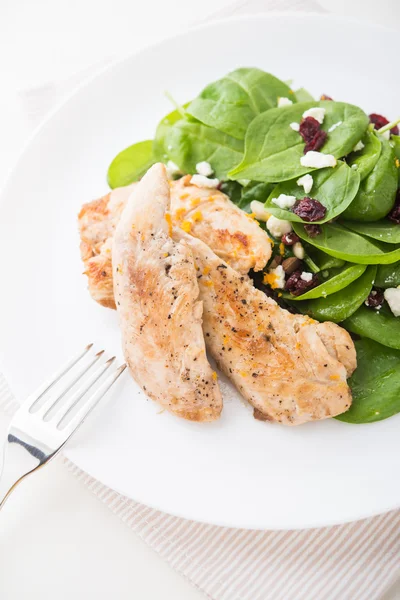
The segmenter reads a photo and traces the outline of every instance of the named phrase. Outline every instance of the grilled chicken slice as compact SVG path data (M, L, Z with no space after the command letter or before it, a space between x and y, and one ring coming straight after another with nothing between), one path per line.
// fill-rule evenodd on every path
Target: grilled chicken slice
M350 377L355 370L357 366L356 354L354 345L348 333L342 328L338 327L335 323L329 322L325 322L318 325L318 333L330 354L344 365L348 377ZM351 351L349 351L349 338L351 342ZM340 335L338 332L339 329Z
M281 308L261 291L257 290L247 278L239 274L217 256L201 241L176 229L176 239L184 239L189 244L196 264L201 298L204 306L203 325L207 347L221 369L232 381L240 392L254 408L256 417L289 425L296 425L337 415L347 410L351 403L351 393L346 381L356 366L355 348L349 334L343 329L332 323L319 323L306 316L294 315Z
M226 195L219 191L199 187L190 183L191 175L171 183L171 211L173 222L192 234L206 242L216 254L225 260L234 268L245 275L251 269L260 270L265 266L271 255L271 244L265 231L261 229L256 221L234 205ZM81 254L89 284L89 290L93 298L103 306L115 308L111 276L112 272L110 247L113 234L127 200L137 184L133 184L124 188L116 189L102 198L84 205L78 217L81 237Z
M245 274L251 269L259 271L265 267L271 255L271 242L266 232L260 228L258 222L238 208L226 195L216 189L212 190L196 186L191 183L191 176L188 175L173 183L172 202L172 210L174 221L187 232L203 241L220 257L227 261L238 272Z
M102 305L109 308L116 308L114 297L112 269L112 238L129 196L133 189L133 185L116 189L99 199L83 205L78 217L80 236L80 251L82 260L85 266L84 274L87 274L89 291L93 299Z
M202 303L198 299L199 291L193 259L190 250L184 241L174 242L170 236L172 230L169 212L170 190L164 165L158 164L152 167L134 190L121 216L114 235L112 255L114 282L114 291L122 336L123 348L126 361L135 380L147 394L172 413L191 421L213 421L219 417L222 407L222 400L216 376L207 360L202 329Z

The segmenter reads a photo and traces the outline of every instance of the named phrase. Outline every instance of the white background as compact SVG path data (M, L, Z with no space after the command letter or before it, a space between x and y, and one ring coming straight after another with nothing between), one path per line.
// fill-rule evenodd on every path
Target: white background
M169 598L189 600L205 597L173 571L129 529L122 523L57 461L21 485L0 514L0 600L65 600L69 599L124 600L132 599L151 600ZM45 112L87 74L116 57L131 52L182 29L193 23L205 20L212 14L225 15L279 8L279 2L268 0L203 0L195 2L188 0L148 0L140 2L134 0L2 0L0 4L0 185L15 160L22 144ZM400 26L400 8L397 0L322 0L318 3L326 9L377 22ZM390 599L400 598L400 588L390 593ZM0 437L5 423L0 414ZM390 57L394 65L397 57Z

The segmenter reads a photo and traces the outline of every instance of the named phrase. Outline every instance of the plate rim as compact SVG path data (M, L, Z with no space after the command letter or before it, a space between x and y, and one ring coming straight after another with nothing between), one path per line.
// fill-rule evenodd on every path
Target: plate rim
M183 31L165 37L157 42L149 44L137 50L119 57L107 64L102 66L90 75L84 78L82 82L73 87L71 91L54 106L34 129L22 145L6 176L0 190L0 208L6 199L8 189L12 183L13 178L18 176L19 166L24 157L30 150L41 132L64 107L83 90L106 73L129 61L150 49L155 49L170 41L185 37L189 32L202 30L222 24L228 24L232 22L249 22L263 20L272 20L276 18L293 18L298 20L311 19L319 21L327 21L336 22L337 26L344 23L364 26L367 29L385 31L389 33L396 33L395 28L380 24L375 24L369 21L361 22L355 18L328 13L289 11L272 11L253 14L234 15L230 17L217 18L195 26L187 27ZM299 527L288 517L286 526L270 527L251 525L251 517L246 524L237 525L219 520L206 520L159 507L156 503L144 502L137 497L133 498L127 497L132 500L164 513L188 520L218 526L251 530L291 531L324 527L359 521L373 516L382 515L400 507L400 499L392 506L388 506L378 512L364 511L358 511L358 515L345 519L315 520ZM68 459L68 448L64 454L72 465L76 468L99 481L104 487L112 489L95 475L91 469L83 471L80 466ZM119 491L118 486L111 488L125 497L126 493Z
M360 25L360 21L353 17L348 17L327 12L323 13L312 11L295 11L264 11L254 14L233 15L228 17L217 18L200 24L186 27L180 32L165 37L157 42L146 45L141 48L116 58L105 65L101 66L93 73L74 86L68 94L58 101L35 127L23 143L8 171L0 188L0 205L2 204L6 190L22 158L41 131L55 115L63 109L78 93L107 72L137 56L149 49L156 48L169 41L183 37L190 31L197 31L225 23L243 21L253 21L261 19L268 19L287 17L298 19L309 18L324 21L334 21ZM397 33L397 29L382 24L366 21L362 24L367 28L378 29L392 33ZM76 76L80 72L75 72Z
M202 524L233 529L241 529L249 531L299 531L326 528L359 522L367 519L385 515L400 508L400 504L398 501L394 506L390 506L377 512L366 511L355 517L350 517L343 519L317 520L301 526L296 525L294 520L292 526L288 517L286 526L259 526L251 524L251 518L247 520L248 524L232 525L232 523L220 519L216 520L206 520L201 518L184 515L169 509L161 508L157 503L145 502L136 498L132 498L128 496L116 486L111 487L104 483L95 475L91 469L85 471L68 457L68 449L62 454L69 462L71 466L67 467L71 469L79 469L83 474L93 478L104 487L113 491L129 500L174 517Z

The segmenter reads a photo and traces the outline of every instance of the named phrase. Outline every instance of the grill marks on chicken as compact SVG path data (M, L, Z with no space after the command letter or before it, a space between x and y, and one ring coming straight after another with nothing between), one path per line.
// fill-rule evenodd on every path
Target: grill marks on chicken
M347 410L351 403L351 394L345 378L355 369L356 362L354 345L348 333L337 325L330 323L319 323L306 316L293 315L282 309L271 299L255 288L248 279L238 273L218 257L202 242L176 230L177 239L185 239L190 246L197 267L200 295L204 305L203 328L208 349L221 369L232 381L240 392L254 407L256 417L289 425L296 425L337 415Z
M171 213L173 224L181 227L192 235L201 239L219 256L241 273L246 274L250 269L261 270L271 257L271 243L265 231L259 227L258 223L233 204L226 195L219 191L203 188L190 184L191 175L171 183ZM106 307L115 308L113 293L111 257L111 240L123 209L136 185L132 185L114 190L102 198L84 205L78 217L81 240L81 254L89 284L89 292L96 301Z
M169 219L170 190L163 164L153 166L134 190L120 219L114 237L112 259L113 263L114 291L122 336L124 355L133 377L148 395L174 414L193 421L212 421L219 417L222 407L222 400L216 376L207 360L202 327L202 303L198 300L199 292L192 254L184 241L174 242L169 235L171 229Z

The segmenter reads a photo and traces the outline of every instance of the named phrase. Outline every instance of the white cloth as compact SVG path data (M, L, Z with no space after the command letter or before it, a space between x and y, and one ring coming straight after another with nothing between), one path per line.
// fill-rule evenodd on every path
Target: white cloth
M108 488L85 473L65 458L60 457L70 471L80 480L128 526L134 531L177 571L213 600L378 600L397 578L400 567L400 510L354 523L320 529L297 531L256 531L224 528L189 521L168 515L131 500ZM0 409L11 416L18 406L4 379L0 375Z
M224 528L188 521L162 513L124 497L96 481L61 456L61 461L103 502L175 569L213 600L377 600L396 581L400 567L400 511L346 525L313 530L287 532L251 531ZM31 126L41 119L50 107L64 96L80 81L94 70L89 69L67 80L33 89L20 94L23 109ZM318 4L310 0L248 0L238 2L229 8L215 14L213 18L221 18L226 15L273 10L297 10L320 11ZM0 409L11 416L17 406L4 378L0 377Z

